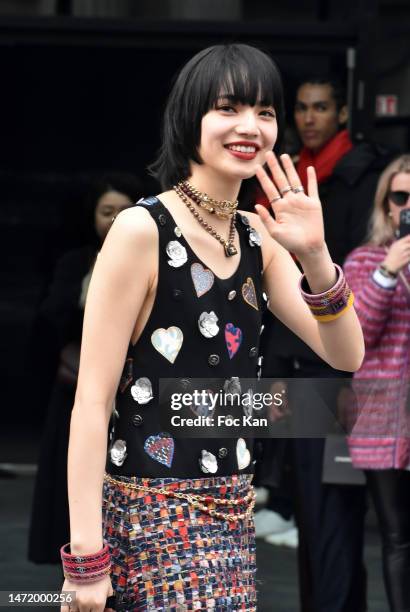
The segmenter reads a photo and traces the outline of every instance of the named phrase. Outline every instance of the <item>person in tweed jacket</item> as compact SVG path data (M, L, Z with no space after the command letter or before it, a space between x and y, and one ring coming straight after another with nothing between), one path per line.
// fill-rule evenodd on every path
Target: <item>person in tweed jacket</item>
M410 375L410 235L400 237L400 211L410 208L410 155L406 154L391 162L381 175L376 193L368 240L365 245L355 249L347 258L344 267L346 277L355 295L355 305L363 330L366 348L365 358L361 368L354 375L352 400L349 405L350 431L348 442L353 465L364 470L379 522L383 545L383 565L385 585L390 608L394 612L410 611L410 416L408 394Z

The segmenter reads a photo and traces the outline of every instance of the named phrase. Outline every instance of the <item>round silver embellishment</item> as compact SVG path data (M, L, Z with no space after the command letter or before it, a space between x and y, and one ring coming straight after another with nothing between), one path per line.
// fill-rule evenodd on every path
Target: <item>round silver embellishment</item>
M115 441L110 451L111 461L114 465L118 466L122 466L127 456L126 449L126 442L120 439Z
M228 294L228 300L233 300L236 296L236 290L231 290Z
M218 450L218 457L222 459L227 457L228 453L228 450L224 447L223 447Z
M200 469L205 473L215 473L218 469L218 465L216 457L211 452L204 450L201 451L201 456L199 460Z
M132 418L132 422L135 427L139 427L141 426L143 422L143 418L141 415L137 414L135 414Z
M204 312L200 315L198 322L198 326L201 333L204 337L209 338L215 337L219 333L219 328L217 324L218 318L213 310L210 313Z
M140 377L131 388L131 394L134 400L139 404L147 404L153 397L152 391L152 387L151 383L149 379L145 377Z
M262 240L261 235L253 228L251 228L249 232L249 244L252 246L261 246Z
M208 358L208 361L209 365L214 366L218 365L220 360L220 359L219 355L215 354L211 354Z
M171 267L180 267L185 264L188 258L187 253L185 247L175 240L168 243L166 248L166 252L169 258L168 263Z
M174 232L177 237L181 237L182 233L180 228L177 225L174 229Z

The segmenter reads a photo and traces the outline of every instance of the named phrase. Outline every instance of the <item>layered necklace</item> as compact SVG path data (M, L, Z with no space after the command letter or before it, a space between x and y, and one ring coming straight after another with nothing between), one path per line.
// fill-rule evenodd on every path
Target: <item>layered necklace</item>
M238 206L238 200L234 201L224 200L216 200L196 189L186 181L182 181L173 187L174 190L200 224L206 231L223 245L225 254L228 257L238 254L234 244L235 230L236 210ZM193 204L194 203L205 209L212 214L216 214L218 217L226 219L231 218L228 239L223 238L207 221L205 221Z

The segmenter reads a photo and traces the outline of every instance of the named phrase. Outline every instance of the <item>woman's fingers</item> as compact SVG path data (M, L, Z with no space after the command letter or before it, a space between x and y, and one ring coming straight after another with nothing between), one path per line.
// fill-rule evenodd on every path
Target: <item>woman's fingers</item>
M290 186L289 180L285 173L281 167L274 153L270 151L266 154L266 160L270 170L272 174L272 178L276 187L280 194Z
M297 187L301 187L302 186L300 178L296 170L292 160L288 154L283 154L280 158L287 177L288 183L293 189Z
M265 207L259 204L258 203L255 207L256 211L270 234L273 236L277 224L271 216Z
M276 187L264 169L259 165L256 170L256 175L262 188L268 199L270 204L275 198L280 197Z
M319 199L318 185L315 170L313 166L309 166L307 169L307 175L308 193L309 197L316 199Z

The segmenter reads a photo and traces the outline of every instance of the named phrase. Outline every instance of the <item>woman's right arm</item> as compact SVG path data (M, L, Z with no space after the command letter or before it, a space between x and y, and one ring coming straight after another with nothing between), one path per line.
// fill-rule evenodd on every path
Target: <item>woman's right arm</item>
M102 490L107 448L107 433L112 407L130 339L143 304L155 281L158 253L158 238L155 224L147 211L141 208L133 208L123 212L118 216L107 237L97 259L89 289L85 311L79 375L74 407L72 412L68 458L68 486L70 514L71 552L75 554L84 554L98 552L103 547L102 530ZM87 591L92 589L92 585L87 585Z

